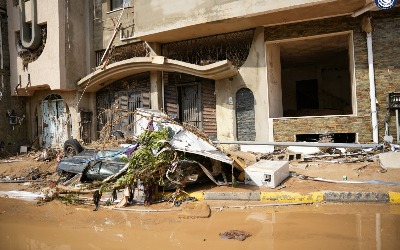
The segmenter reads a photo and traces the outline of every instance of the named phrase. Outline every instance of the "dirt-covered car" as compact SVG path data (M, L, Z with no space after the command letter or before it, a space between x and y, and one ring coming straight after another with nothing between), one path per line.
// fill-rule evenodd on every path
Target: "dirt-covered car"
M103 180L108 177L118 172L127 164L128 160L126 152L129 152L129 148L112 148L114 149L98 150L90 149L86 149L74 156L66 157L62 159L59 163L57 167L57 171L59 175L64 176L71 177L76 174L82 174L81 180Z

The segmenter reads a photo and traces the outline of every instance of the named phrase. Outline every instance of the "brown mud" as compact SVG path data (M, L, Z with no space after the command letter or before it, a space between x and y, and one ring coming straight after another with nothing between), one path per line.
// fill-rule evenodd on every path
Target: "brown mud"
M283 207L262 207L242 209L232 209L212 210L210 218L187 219L178 217L180 211L145 213L102 209L93 213L93 206L77 205L67 205L56 200L38 207L36 203L4 198L0 198L0 249L166 249L292 249L400 249L400 206L384 204L319 204ZM231 239L222 239L219 234L231 230L242 230L252 235L243 241ZM169 204L150 205L150 209L171 208ZM248 204L243 202L235 202L236 206ZM211 206L218 204L211 202Z

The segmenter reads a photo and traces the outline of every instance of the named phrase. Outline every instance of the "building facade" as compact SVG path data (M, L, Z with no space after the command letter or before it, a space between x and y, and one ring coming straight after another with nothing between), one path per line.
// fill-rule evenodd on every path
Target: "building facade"
M10 82L10 60L8 40L8 31L7 8L6 9L7 1L3 0L0 3L0 132L0 157L8 156L19 151L20 146L30 142L27 138L26 127L27 129L27 121L25 118L25 107L26 103L24 98L20 98L12 95L12 88Z
M386 134L396 137L395 108L388 108L388 97L396 97L400 90L400 48L394 44L400 39L400 7L380 11L372 0L236 1L231 0L213 1L178 0L172 1L117 0L69 1L31 1L8 2L11 86L19 96L25 96L29 140L37 139L42 147L60 146L65 139L72 137L88 142L99 138L101 130L113 119L112 129L127 135L133 132L134 112L136 108L148 108L162 110L172 117L203 130L208 136L221 141L286 141L381 142ZM37 23L27 28L26 23Z

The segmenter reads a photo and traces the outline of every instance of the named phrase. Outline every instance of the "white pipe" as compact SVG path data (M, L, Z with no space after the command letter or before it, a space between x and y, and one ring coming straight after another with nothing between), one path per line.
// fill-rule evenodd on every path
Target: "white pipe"
M377 250L381 250L382 249L381 234L381 215L380 213L376 213L376 227L375 225L376 233L376 248Z
M399 110L397 109L395 110L396 114L396 124L397 138L396 138L397 140L397 144L400 144L400 132L399 117Z
M370 90L371 112L372 125L373 135L373 140L374 144L379 142L378 123L377 114L376 99L375 90L374 71L373 60L372 39L372 35L369 31L369 33L367 33L367 40L368 56L369 74Z

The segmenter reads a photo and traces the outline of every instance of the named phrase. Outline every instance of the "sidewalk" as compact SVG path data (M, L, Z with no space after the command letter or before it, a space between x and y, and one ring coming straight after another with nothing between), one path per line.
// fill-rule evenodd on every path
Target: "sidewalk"
M323 202L344 203L362 202L381 203L400 204L400 185L367 184L331 183L318 181L308 180L290 176L274 189L269 188L264 186L260 187L241 184L237 187L225 186L208 186L188 193L199 200L213 201L215 200L248 201L257 201L265 203L319 203ZM299 164L295 162L291 162L290 167L290 171L302 175L340 181L345 177L349 181L365 181L376 180L389 183L400 183L400 169L390 169L383 171L377 162L363 162L342 164L321 162L310 162L305 168L304 163Z
M256 192L252 191L246 192L234 192L236 191L226 192L198 191L196 192L189 193L191 197L194 197L198 200L216 200L257 201L269 203L313 203L330 202L337 203L342 202L346 203L359 202L385 203L400 204L400 192L369 192L347 191L320 191L303 194L296 192L288 192L284 191L280 192L266 192L262 191Z

